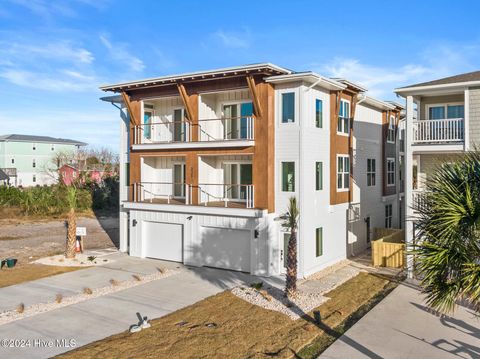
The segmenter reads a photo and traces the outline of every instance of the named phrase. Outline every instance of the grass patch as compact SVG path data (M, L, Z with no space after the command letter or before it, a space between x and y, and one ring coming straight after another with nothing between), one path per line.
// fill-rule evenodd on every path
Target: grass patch
M323 322L317 326L311 312L295 321L280 313L255 306L238 298L228 291L213 296L166 316L151 321L152 327L135 334L126 332L112 336L64 354L59 357L74 358L102 358L119 357L129 352L134 352L137 357L158 357L162 358L175 357L187 358L212 357L242 358L249 357L269 357L290 358L300 354L303 358L315 357L315 353L327 346L318 344L324 340L329 346L328 336L336 337L350 325L378 302L395 285L390 278L365 273L361 273L325 295L331 299L314 310L319 310Z
M390 282L378 293L356 311L354 312L339 325L332 330L326 330L324 335L322 335L317 338L311 343L300 350L295 356L299 358L317 358L322 353L337 339L341 336L366 314L382 300L399 285L395 282Z
M0 271L0 288L22 283L42 278L64 273L73 271L79 269L83 269L80 267L72 267L54 266L37 264L31 263L26 264L18 264L13 268L7 268L4 266Z

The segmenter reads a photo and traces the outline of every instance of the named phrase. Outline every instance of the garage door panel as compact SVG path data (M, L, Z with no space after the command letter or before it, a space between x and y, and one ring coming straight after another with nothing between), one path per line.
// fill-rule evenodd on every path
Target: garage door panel
M144 221L142 225L143 235L144 252L146 257L152 258L179 262L183 262L183 225L169 223Z
M230 229L226 228L208 227L202 227L202 249L204 265L214 267L249 272L250 270L250 244L251 234L249 230Z

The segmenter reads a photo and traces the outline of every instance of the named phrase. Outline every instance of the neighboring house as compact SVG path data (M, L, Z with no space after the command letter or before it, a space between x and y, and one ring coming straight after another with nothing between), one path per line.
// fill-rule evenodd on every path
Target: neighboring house
M475 148L480 142L480 71L476 71L413 85L396 89L395 92L406 99L405 146L405 193L406 217L414 219L415 213L413 206L414 202L421 205L422 195L425 190L425 180L434 173L437 166L454 160L456 155ZM406 224L406 242L411 244L413 240L414 221L408 220ZM411 256L407 261L410 276L412 274L413 264Z
M361 251L367 247L374 227L398 227L401 194L399 188L397 127L403 106L378 100L365 96L366 89L346 80L326 78L313 72L298 73L270 64L258 64L238 67L163 77L101 87L103 91L111 91L122 95L103 98L121 109L122 124L120 158L120 249L138 257L149 257L181 262L196 266L208 266L243 271L259 275L275 275L285 272L286 254L289 235L282 227L279 217L286 211L289 197L296 196L300 210L300 220L298 232L298 275L304 277Z
M0 136L0 168L7 173L16 173L10 179L10 185L19 186L23 186L48 185L56 182L55 171L48 173L47 169L53 166L52 160L56 152L62 151L66 152L75 151L81 146L87 145L82 142L66 139L56 138L44 136L36 136L12 134L8 135Z
M9 185L10 183L10 178L6 173L6 172L1 169L0 170L0 185Z
M74 165L64 164L59 170L62 180L65 185L69 185L73 183L78 179L81 174L83 174L87 177L93 182L100 183L105 175L111 175L111 173L98 169L90 169L79 171Z

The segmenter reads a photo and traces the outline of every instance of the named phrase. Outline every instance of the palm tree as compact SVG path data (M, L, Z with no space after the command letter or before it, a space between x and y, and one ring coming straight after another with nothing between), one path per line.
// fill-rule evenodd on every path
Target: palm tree
M422 205L416 204L414 209L419 213L419 218L415 220L415 227L416 237L418 241L413 252L416 257L417 269L422 279L423 290L427 295L427 302L432 308L445 313L452 312L458 300L467 300L479 313L480 309L480 152L476 151L464 155L453 163L442 165L426 182L427 191Z
M297 268L297 235L299 212L296 199L294 196L289 198L289 203L287 211L280 217L282 221L282 227L290 232L290 236L288 244L287 263L287 271L286 278L285 295L290 298L296 294Z
M76 219L75 210L77 202L77 192L76 187L72 185L67 187L67 202L69 207L69 211L67 219L67 238L65 254L65 258L75 258L76 234Z

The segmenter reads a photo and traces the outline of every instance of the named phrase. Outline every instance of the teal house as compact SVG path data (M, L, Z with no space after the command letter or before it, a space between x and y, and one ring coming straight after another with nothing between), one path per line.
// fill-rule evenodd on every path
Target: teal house
M70 153L75 153L82 146L88 145L82 142L68 139L56 138L45 136L22 135L18 134L0 135L0 170L3 176L8 176L8 180L3 182L7 182L11 185L16 186L22 186L26 187L30 186L55 184L57 180L55 168L51 172L52 167L56 167L53 160L57 152Z

